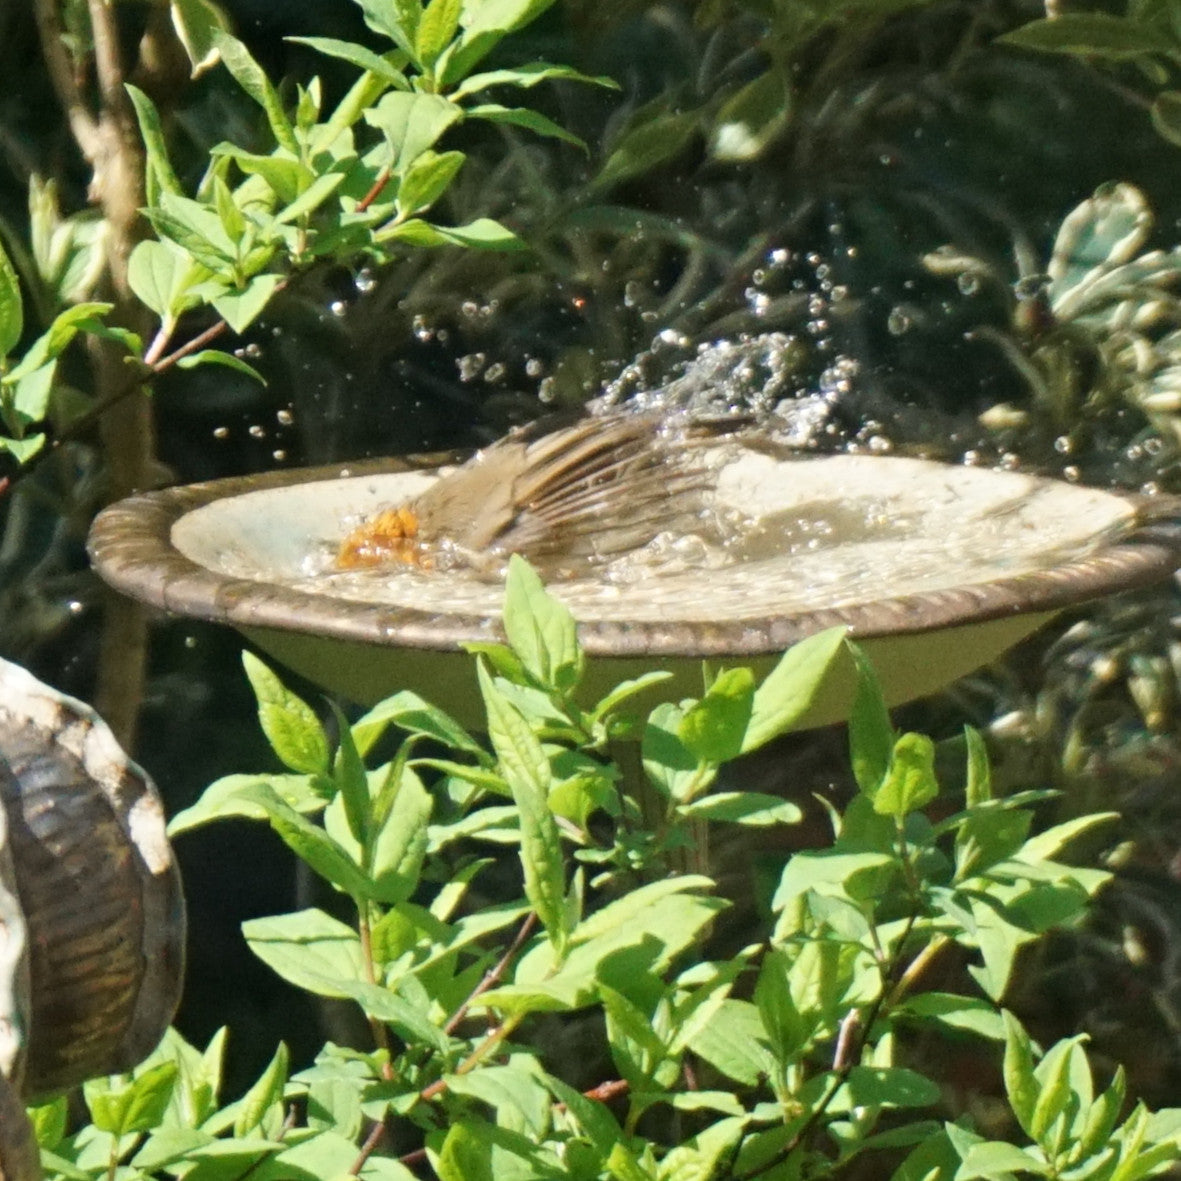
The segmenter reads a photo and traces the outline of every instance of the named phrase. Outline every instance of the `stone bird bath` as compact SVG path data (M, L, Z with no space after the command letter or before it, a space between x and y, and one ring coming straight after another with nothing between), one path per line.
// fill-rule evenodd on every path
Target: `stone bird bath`
M586 698L651 667L675 672L668 695L701 693L701 661L767 668L793 642L831 625L843 626L868 649L892 705L927 694L989 661L1066 607L1166 578L1181 564L1181 500L1124 495L1021 474L883 455L789 456L730 442L710 469L707 499L719 544L686 554L683 537L659 537L640 554L572 564L546 581L574 612L589 660ZM406 687L471 723L478 704L472 660L461 644L500 638L501 581L471 568L424 568L408 562L343 572L333 566L344 538L359 524L393 505L414 503L450 471L447 458L386 460L223 480L137 495L103 511L90 534L90 551L98 573L116 589L171 614L229 624L285 665L363 705ZM843 717L852 693L852 661L847 661L803 723L817 726Z

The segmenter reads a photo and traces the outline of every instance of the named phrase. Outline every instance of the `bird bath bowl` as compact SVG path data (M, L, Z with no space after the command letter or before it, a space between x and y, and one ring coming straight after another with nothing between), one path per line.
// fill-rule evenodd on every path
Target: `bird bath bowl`
M925 695L990 661L1066 607L1165 578L1181 564L1181 501L1113 493L1016 473L879 455L775 458L752 447L722 469L713 495L720 512L744 520L740 536L720 554L687 554L679 543L550 584L574 613L588 660L587 700L623 679L657 667L674 672L668 695L701 694L701 661L766 669L792 643L827 627L842 626L868 650L892 705ZM365 705L407 687L470 723L478 714L474 670L462 643L500 639L502 584L468 572L398 567L341 572L332 565L342 538L362 520L421 494L454 458L427 457L263 474L140 494L101 513L88 542L95 568L114 588L166 612L231 625L279 661L323 686ZM845 716L854 684L851 661L828 680L802 726L824 725Z

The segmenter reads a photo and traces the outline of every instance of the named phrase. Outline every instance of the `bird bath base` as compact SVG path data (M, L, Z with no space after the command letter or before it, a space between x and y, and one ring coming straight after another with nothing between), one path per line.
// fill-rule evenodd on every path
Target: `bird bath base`
M573 609L588 661L587 701L624 679L659 667L675 673L662 695L700 694L702 661L767 669L794 642L827 627L843 626L868 649L892 705L924 696L985 664L1069 606L1167 577L1181 562L1177 501L1120 495L1019 474L879 456L810 457L779 461L754 451L723 470L716 495L724 510L762 516L762 535L738 559L698 569L659 570L613 583L596 571L550 586ZM303 471L282 471L137 495L102 512L91 533L90 548L97 571L115 588L171 613L229 624L285 665L345 697L367 705L400 689L413 689L468 723L479 720L474 668L462 644L500 639L500 585L462 571L377 570L352 579L331 567L340 540L358 521L417 495L454 458L436 456ZM845 661L801 725L822 725L845 716L852 695L853 662ZM766 545L781 535L784 549L766 560ZM790 575L801 572L807 583L791 587Z

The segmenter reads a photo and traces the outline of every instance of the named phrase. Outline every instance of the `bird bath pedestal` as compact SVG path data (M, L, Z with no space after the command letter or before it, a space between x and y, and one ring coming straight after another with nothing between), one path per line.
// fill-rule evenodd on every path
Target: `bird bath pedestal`
M661 691L671 697L701 694L701 661L766 669L791 643L825 628L844 625L871 655L891 705L923 696L988 662L1068 606L1168 577L1181 563L1181 511L1175 501L1118 494L1015 473L882 456L779 457L739 446L719 469L711 503L720 520L740 523L721 550L692 550L666 538L633 561L593 564L549 586L573 610L588 658L587 700L625 678L658 667L676 674ZM446 460L435 457L262 474L137 495L102 512L91 533L90 550L97 571L116 589L172 614L229 624L284 664L329 689L364 705L408 687L470 724L480 699L465 642L499 640L502 585L484 574L403 566L341 572L332 565L343 537L361 521L418 496L446 471ZM852 661L845 662L801 725L821 725L844 717L853 691Z

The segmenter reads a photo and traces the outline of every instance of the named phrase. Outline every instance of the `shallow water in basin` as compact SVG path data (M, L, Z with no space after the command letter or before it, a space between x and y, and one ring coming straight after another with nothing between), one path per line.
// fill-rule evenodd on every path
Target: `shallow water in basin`
M647 546L623 558L573 571L550 584L581 620L661 621L759 619L1018 576L1084 557L1134 524L1134 508L1120 496L1016 473L942 465L920 460L846 455L788 461L745 450L723 464L700 533L658 536ZM438 476L432 473L401 473L317 483L252 493L212 504L185 516L173 529L173 542L186 556L220 573L352 601L406 606L442 613L498 615L501 583L470 569L424 570L404 564L351 572L332 569L339 542L350 529L382 508L408 501Z

